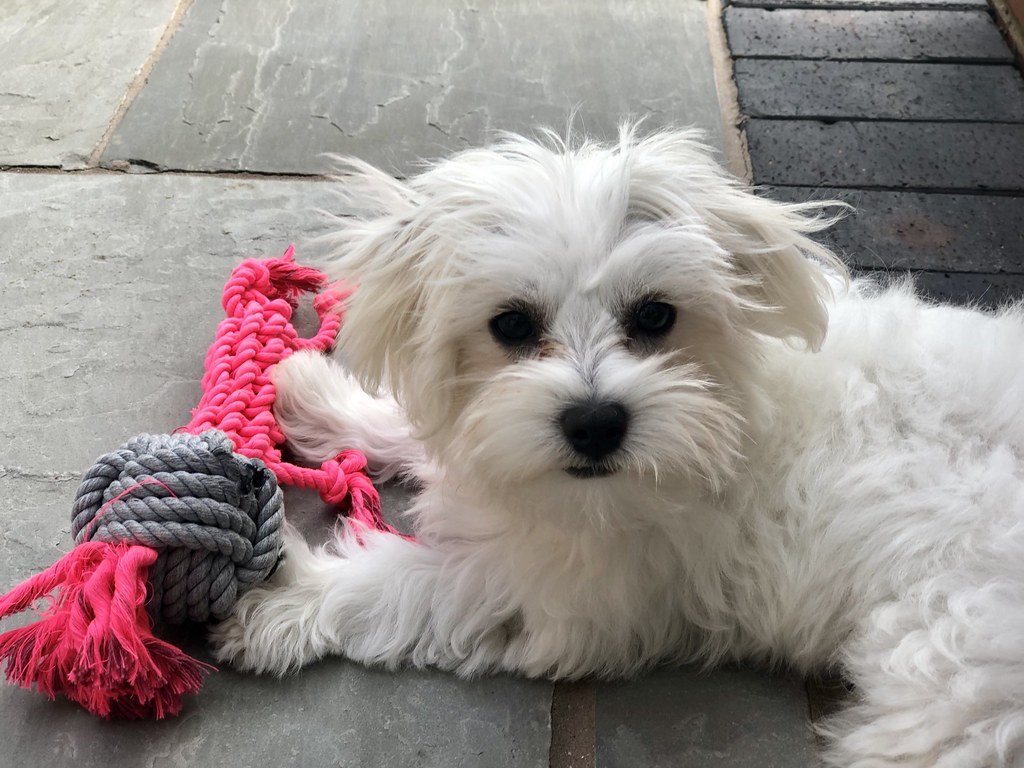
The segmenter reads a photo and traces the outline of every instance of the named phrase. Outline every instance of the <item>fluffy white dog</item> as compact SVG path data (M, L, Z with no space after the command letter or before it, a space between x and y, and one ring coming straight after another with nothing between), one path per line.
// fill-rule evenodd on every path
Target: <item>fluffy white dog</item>
M418 542L383 533L346 531L326 550L313 552L293 534L275 582L243 596L235 616L214 631L219 657L244 669L283 674L331 653L369 664L435 666L466 675L500 671L555 678L629 675L660 661L758 660L810 673L838 667L859 691L851 708L824 726L832 739L828 760L839 766L1022 766L1024 754L1024 311L986 313L924 303L907 287L886 290L848 281L837 259L806 236L827 226L818 206L783 205L754 196L723 174L691 133L668 132L642 138L626 128L614 147L508 138L494 148L466 151L403 183L356 161L345 188L364 215L345 220L332 275L359 284L348 308L340 344L353 376L318 356L296 355L277 369L278 415L296 451L316 462L347 446L362 449L380 477L413 476L421 486L413 511Z

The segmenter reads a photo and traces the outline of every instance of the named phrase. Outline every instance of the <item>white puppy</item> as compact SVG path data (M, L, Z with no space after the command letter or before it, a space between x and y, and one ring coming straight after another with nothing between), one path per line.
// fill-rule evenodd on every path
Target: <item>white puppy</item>
M830 222L808 216L822 206L782 205L753 196L723 174L691 134L667 132L641 139L627 128L614 147L509 138L496 147L465 152L404 183L356 162L346 190L365 214L345 220L332 275L359 284L346 316L340 344L355 378L321 358L298 354L278 368L278 416L298 452L319 461L348 446L362 449L381 476L405 474L422 484L413 511L418 542L376 532L345 533L326 551L313 552L294 535L274 583L244 595L234 617L214 631L220 657L246 669L283 674L330 653L370 664L436 666L466 675L502 671L547 677L630 675L659 661L757 660L805 672L840 668L858 687L853 706L823 727L832 738L828 761L839 766L1021 766L1024 754L1024 312L986 313L924 303L907 288L884 290L848 282L836 258L806 237Z

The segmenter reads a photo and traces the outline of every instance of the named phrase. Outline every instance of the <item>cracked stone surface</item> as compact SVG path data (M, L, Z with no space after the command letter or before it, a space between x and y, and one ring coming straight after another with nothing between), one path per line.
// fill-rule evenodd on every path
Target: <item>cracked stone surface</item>
M15 174L0 174L0 226L6 246L0 253L0 403L0 498L0 593L46 567L70 547L69 514L79 475L94 459L141 431L167 431L185 422L198 400L202 358L222 315L218 300L231 267L246 256L278 256L291 241L322 233L325 223L312 210L332 205L328 184L315 182L164 176ZM114 758L126 766L285 766L356 765L496 768L547 766L551 685L502 677L466 682L435 672L383 673L333 658L284 681L223 671L212 676L179 718L159 723L105 723L62 701L49 702L37 694L0 684L0 767L63 766L106 768ZM287 512L309 538L324 539L334 516L314 495L287 492ZM393 511L404 506L407 492L389 487L384 502ZM186 649L207 661L201 638L183 636ZM21 617L4 623L3 630L28 622ZM299 257L312 254L299 241Z
M605 0L565 3L530 0L508 3L486 0L453 4L445 0L369 3L341 0L329 4L278 0L223 0L194 5L109 145L101 163L115 168L133 164L175 169L323 173L332 166L320 153L352 154L404 175L422 158L434 158L482 142L494 130L529 130L543 124L561 131L573 109L578 109L576 125L599 137L610 137L625 115L648 116L648 124L695 124L704 129L713 145L721 145L722 130L707 42L705 6L695 0L639 0L627 4Z
M102 137L133 79L147 60L173 14L179 0L150 0L141 3L131 0L4 0L0 21L0 166L13 165L59 166L65 168L82 168Z

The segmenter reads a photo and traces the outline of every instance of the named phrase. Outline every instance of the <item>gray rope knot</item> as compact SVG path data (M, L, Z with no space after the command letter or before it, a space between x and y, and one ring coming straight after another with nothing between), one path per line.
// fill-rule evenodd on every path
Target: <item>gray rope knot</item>
M283 497L274 474L260 461L235 453L232 441L221 431L211 430L199 434L138 435L116 451L100 457L84 475L73 505L72 532L77 544L87 540L136 544L158 550L159 556L149 573L151 615L168 623L226 618L238 596L250 586L265 580L277 565L282 547Z

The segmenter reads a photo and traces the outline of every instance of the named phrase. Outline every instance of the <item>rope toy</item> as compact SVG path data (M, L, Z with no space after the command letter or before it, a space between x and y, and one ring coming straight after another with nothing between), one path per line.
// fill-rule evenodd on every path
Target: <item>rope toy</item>
M272 414L275 392L269 369L298 349L331 350L340 325L342 293L326 288L323 274L295 264L292 247L278 260L245 260L232 272L221 301L226 315L206 356L202 398L189 423L172 435L141 435L101 458L85 474L72 509L72 532L77 545L61 560L0 598L0 620L46 601L37 623L0 634L0 655L9 681L54 698L58 691L100 717L159 718L180 713L183 695L197 692L210 668L152 634L153 624L225 618L239 595L271 574L281 556L283 507L279 482L317 490L328 504L348 503L347 517L367 527L394 532L381 518L378 495L365 473L365 456L347 450L315 469L284 463L280 448L285 439ZM321 327L312 338L300 338L290 321L300 296L311 292Z
M241 591L266 579L276 565L282 545L283 497L275 479L259 459L249 459L234 452L235 446L225 433L211 429L200 434L138 435L115 452L100 457L83 478L72 509L72 533L77 544L90 540L112 543L131 542L160 552L148 573L149 611L154 617L170 624L224 619Z

